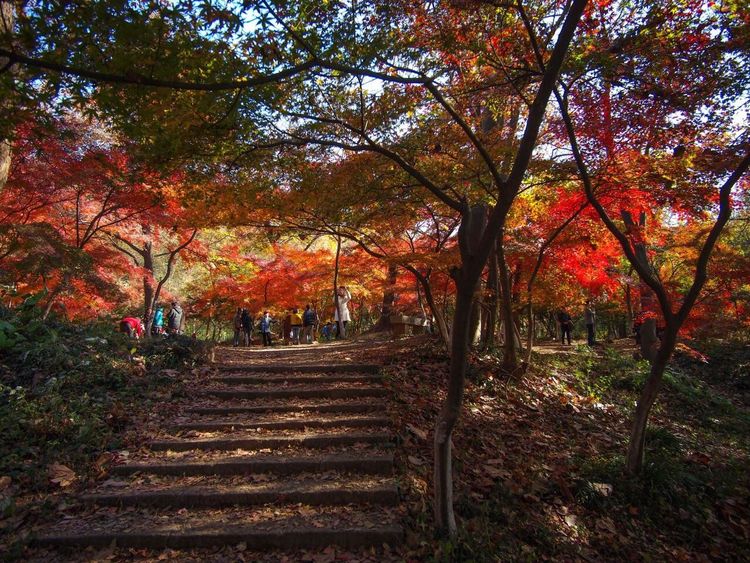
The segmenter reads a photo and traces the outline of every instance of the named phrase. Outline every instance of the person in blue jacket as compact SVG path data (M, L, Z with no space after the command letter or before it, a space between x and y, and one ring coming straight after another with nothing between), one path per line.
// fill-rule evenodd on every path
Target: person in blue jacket
M262 336L264 346L272 346L271 333L271 324L272 320L269 312L265 311L260 321L260 328Z
M164 316L163 307L158 307L155 312L154 317L153 324L152 333L156 335L163 334Z

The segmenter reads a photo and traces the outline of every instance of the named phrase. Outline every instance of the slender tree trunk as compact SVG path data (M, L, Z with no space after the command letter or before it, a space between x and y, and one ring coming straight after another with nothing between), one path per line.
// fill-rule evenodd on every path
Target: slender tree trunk
M395 288L397 280L398 268L397 264L388 264L387 282L388 284L383 297L381 315L373 329L373 331L381 331L390 329L390 320L394 302L395 300Z
M453 322L451 345L450 376L446 399L436 421L434 441L434 506L436 526L440 533L451 536L457 531L453 508L452 467L452 447L451 438L453 429L460 413L463 396L467 359L470 340L470 318L474 289L469 283L462 283L457 280L456 309Z
M444 310L438 307L433 293L429 278L417 271L413 271L415 277L421 286L423 290L425 298L435 320L440 337L446 347L446 350L450 351L450 335L447 323L444 314Z
M472 301L470 309L471 310L470 321L470 342L471 346L475 346L479 344L482 336L482 307L481 298L479 295L475 295Z
M435 466L434 470L435 518L437 532L455 537L457 532L452 505L452 486L450 441L453 428L460 412L466 367L471 299L487 262L494 243L498 239L498 249L502 248L502 235L505 220L527 169L543 118L546 106L571 41L586 4L586 0L573 0L548 62L536 97L530 108L523 136L507 181L503 182L501 195L489 218L483 205L468 208L464 205L461 211L462 219L458 234L461 267L453 270L457 291L457 304L452 333L450 375L446 399L437 420L434 441ZM502 256L501 279L504 300L510 301L511 297L504 256L498 254L498 261ZM512 325L512 308L506 320ZM509 335L511 342L514 337L511 326ZM513 357L508 359L515 363L515 354L513 349Z
M535 323L532 299L532 292L528 290L527 295L528 304L527 305L527 318L528 328L526 346L526 354L525 361L526 365L525 369L527 369L531 366L532 358L532 353L535 337Z
M155 290L154 279L154 261L152 244L151 241L144 243L141 255L143 259L143 267L146 273L143 277L144 314L145 335L150 335L153 322L154 306L154 294Z
M434 440L434 511L437 533L455 537L457 531L453 507L451 435L461 410L469 345L471 308L475 293L483 268L477 266L475 254L487 221L486 208L482 205L478 205L465 212L459 232L459 236L462 258L462 267L455 270L453 276L456 283L456 308L451 335L451 351L450 372L446 398L436 421Z
M520 349L522 338L519 324L518 319L516 315L514 315L513 327L513 331L515 340L515 344L516 350Z
M512 303L512 291L507 263L505 259L502 234L498 237L497 244L497 254L499 273L499 277L501 292L501 309L503 321L504 333L504 346L503 369L509 372L514 372L518 367L518 363L514 317Z
M0 192L4 187L8 178L10 170L12 155L12 146L9 138L11 131L3 131L4 135L0 136ZM15 2L11 0L0 0L0 34L12 35L14 29L16 14L16 9ZM0 113L12 114L13 109L12 104L7 100L0 100ZM0 67L4 67L8 63L8 58L0 57ZM15 72L15 66L5 71L12 74Z
M422 295L422 291L419 282L415 279L415 289L417 296L417 302L421 312L422 318L427 319L427 312L424 305L424 300Z
M11 144L9 140L5 139L0 139L0 192L3 189L7 181L9 175L12 155Z
M645 437L648 418L662 383L663 375L676 344L677 338L677 329L669 326L665 332L664 341L652 363L649 376L641 392L635 413L630 439L626 462L627 472L632 475L638 474L642 468L645 450Z
M53 306L58 296L62 292L62 288L68 284L68 280L63 280L52 292L49 297L42 316L42 320L46 320L51 312Z
M341 244L341 237L337 235L336 240L337 243L335 259L333 284L334 292L334 303L337 316L339 320L337 324L338 336L340 339L346 337L345 330L343 323L340 304L338 296L338 282L339 268Z
M487 313L485 330L485 334L482 343L483 350L492 350L496 345L496 333L498 317L498 307L499 281L498 272L497 253L493 250L490 255L488 267L487 288L488 299L487 300Z

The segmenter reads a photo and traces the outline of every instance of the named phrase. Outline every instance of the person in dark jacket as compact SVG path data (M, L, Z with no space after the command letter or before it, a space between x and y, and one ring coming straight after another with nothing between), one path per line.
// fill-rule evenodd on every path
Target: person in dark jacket
M572 319L569 313L564 309L560 309L557 316L561 331L561 342L564 346L566 337L567 334L568 345L571 345L571 337L573 324Z
M585 322L587 330L587 342L589 346L593 346L596 342L595 337L595 327L596 315L595 311L594 306L591 300L587 300L586 303L584 313Z
M171 303L171 308L168 314L167 318L168 326L168 330L169 334L180 334L182 325L183 317L183 311L180 306L178 302L175 301Z
M234 331L233 344L234 347L239 347L242 333L242 309L238 307L235 314L233 318L233 327Z
M241 313L241 321L243 336L244 346L250 346L252 342L253 317L246 308L242 308Z
M313 343L314 339L314 330L315 326L318 322L318 316L315 310L311 308L311 304L307 304L303 316L303 342L309 344Z

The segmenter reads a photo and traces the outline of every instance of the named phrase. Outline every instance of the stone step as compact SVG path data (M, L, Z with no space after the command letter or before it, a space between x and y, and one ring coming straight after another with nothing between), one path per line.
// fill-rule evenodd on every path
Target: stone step
M401 543L403 535L395 510L387 507L321 507L309 508L304 505L249 508L240 507L221 510L181 510L177 512L163 512L151 510L131 510L113 514L111 508L103 508L94 513L63 520L52 527L39 530L32 544L41 547L108 547L114 545L122 548L183 549L244 544L248 550L317 548L333 545L349 548Z
M216 431L232 429L238 430L245 429L293 429L318 428L385 426L389 425L390 421L387 417L340 417L329 419L310 419L304 418L273 421L254 420L244 421L234 420L203 422L196 422L177 424L172 427L173 431L185 431L189 430L202 431Z
M398 488L392 483L382 483L376 480L363 478L348 478L331 482L310 479L297 482L285 482L250 484L230 487L214 486L173 487L157 490L147 490L129 489L117 492L90 494L81 496L84 502L101 506L121 506L189 508L218 508L239 505L245 506L275 503L317 505L376 504L395 506L399 501Z
M220 450L233 450L240 449L253 450L273 448L281 448L293 446L309 448L322 448L360 443L367 444L385 444L392 440L392 435L384 432L365 434L358 433L322 434L301 434L289 436L231 438L221 439L169 440L151 442L150 450L157 451Z
M321 383L336 383L340 382L365 383L375 383L383 381L383 376L375 374L367 375L298 375L276 376L225 376L215 377L210 380L228 385L243 384L271 384L276 383L280 384Z
M275 389L224 389L206 390L205 395L213 397L228 399L269 399L292 398L326 398L330 399L347 398L382 397L387 396L387 390L382 387L363 387L355 388L341 387L335 388L317 387L313 388Z
M364 452L356 454L338 454L319 456L300 456L278 457L274 456L258 457L232 457L213 461L127 464L112 467L111 474L124 476L138 473L171 476L223 475L250 475L268 473L287 475L310 472L338 471L343 472L355 472L367 474L388 475L392 473L394 460L392 454L380 455L373 455Z
M361 413L375 411L384 411L386 407L384 403L377 401L367 402L331 403L315 404L285 404L271 405L211 407L187 407L184 412L202 415L223 415L247 413L280 413L303 412L307 411L321 413Z
M363 373L373 374L380 372L381 366L374 364L330 364L326 365L320 364L296 365L252 365L230 364L222 364L215 366L223 371L251 373L282 373L286 374L295 373L318 373L322 374L335 373Z

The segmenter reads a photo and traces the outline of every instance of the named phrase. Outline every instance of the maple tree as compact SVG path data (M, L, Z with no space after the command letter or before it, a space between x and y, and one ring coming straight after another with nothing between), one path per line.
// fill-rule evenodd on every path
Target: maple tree
M132 260L134 265L143 270L143 316L146 333L150 334L155 312L165 284L170 278L173 273L176 257L193 243L198 232L196 228L183 229L176 234L176 241L170 245L165 245L165 251L155 252L155 240L167 238L153 226L145 223L141 228L141 235L127 238L121 234L113 234L113 246ZM166 257L166 263L162 275L156 276L156 259L160 257ZM172 227L172 235L178 229Z
M109 248L101 240L103 230L119 224L155 205L144 191L134 196L133 180L121 155L96 146L99 141L81 136L80 123L60 123L59 136L46 131L29 128L22 130L15 146L16 164L0 200L2 221L7 233L15 235L5 250L4 262L15 286L24 291L35 291L43 287L48 295L45 315L49 313L58 298L67 295L65 306L75 316L76 309L88 309L88 315L95 314L100 307L108 310L102 299L95 298L87 303L70 299L70 293L76 284L89 284L96 294L106 286L116 287L110 268L118 269ZM32 268L27 261L31 259L36 265Z
M737 45L733 33L719 33L718 29L734 29L733 10L722 10L714 6L696 7L703 17L698 19L692 10L669 10L670 6L655 6L647 14L632 10L628 24L619 28L619 38L605 31L609 17L622 18L622 13L604 5L584 20L585 40L592 40L593 50L607 55L606 65L592 57L581 62L581 73L555 92L566 134L587 199L621 247L623 253L642 281L641 296L646 313L651 300L647 292L652 292L665 328L659 338L656 334L657 321L653 317L643 326L641 335L644 353L651 362L651 371L641 393L634 417L627 460L628 472L639 473L643 463L647 420L679 333L688 318L706 282L711 254L732 212L732 193L750 166L749 132L736 124L730 108L736 94L747 91L749 85L745 73L736 66L738 58L747 62L747 50ZM659 236L676 229L655 212L689 223L702 220L714 208L706 233L693 242L699 248L691 264L690 280L682 288L670 287L661 273L653 246ZM631 114L636 103L646 106L641 119L634 119ZM704 69L699 81L689 80L697 68ZM593 121L599 126L594 129L580 126ZM655 223L662 229L647 227Z
M47 294L45 317L59 299L70 316L95 316L101 312L114 310L130 290L118 282L117 276L137 276L139 270L153 271L144 263L129 267L112 245L112 240L122 241L132 231L142 231L147 224L165 225L168 230L175 226L177 205L176 178L164 178L139 166L101 127L71 116L66 120L56 122L54 129L42 129L26 126L19 128L14 148L15 162L5 189L0 196L0 213L5 235L3 262L17 295L44 289ZM169 256L168 271L172 266L175 256Z

